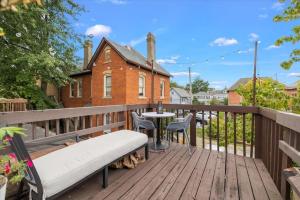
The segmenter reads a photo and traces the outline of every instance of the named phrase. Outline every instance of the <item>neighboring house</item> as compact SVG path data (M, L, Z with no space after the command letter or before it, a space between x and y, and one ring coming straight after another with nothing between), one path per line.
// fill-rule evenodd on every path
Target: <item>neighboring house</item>
M171 103L174 104L191 104L192 98L191 100L192 96L184 89L180 88L174 88L176 87L172 88L171 89Z
M297 81L293 84L288 86L287 85L285 89L287 94L290 96L294 96L293 97L297 96L298 90L298 85L300 81Z
M242 96L239 95L236 91L236 89L240 87L242 85L244 85L249 82L248 81L252 80L252 78L241 78L231 86L228 90L228 105L240 105L242 101Z
M199 92L195 94L192 95L196 98L197 98L198 101L206 105L209 105L211 101L211 100L215 99L219 101L224 101L225 98L228 98L227 91L225 90L213 90L211 91L203 92Z
M143 104L160 101L164 103L169 103L170 99L170 74L158 64L155 61L155 37L151 32L147 36L147 59L131 47L120 45L104 37L92 56L92 43L89 41L86 42L84 48L84 71L70 75L74 81L61 89L61 100L65 108L66 107L99 106L106 105L135 104ZM105 123L110 121L110 117L105 117ZM152 61L154 61L154 67L152 70Z

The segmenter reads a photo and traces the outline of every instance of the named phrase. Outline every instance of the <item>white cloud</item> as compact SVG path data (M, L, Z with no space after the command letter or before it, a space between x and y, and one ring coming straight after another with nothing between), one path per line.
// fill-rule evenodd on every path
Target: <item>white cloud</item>
M221 81L210 81L209 83L213 85L218 85L225 84L228 82L224 80Z
M127 1L123 0L100 0L101 4L102 3L108 2L111 3L115 5L124 5L128 3Z
M276 3L273 3L271 8L275 10L282 10L284 7L284 3L278 2L274 2Z
M265 19L269 17L268 14L260 14L257 16L261 19Z
M237 53L240 54L246 54L254 51L254 49L252 48L250 48L246 50L238 50Z
M246 66L253 65L253 62L249 61L227 61L219 63L222 65L229 66Z
M259 39L259 35L255 33L250 33L249 36L249 41L253 42L258 40Z
M232 38L229 38L221 37L214 40L214 41L210 43L210 46L227 46L234 45L238 44L238 42L236 39Z
M174 76L189 76L189 72L185 71L181 72L171 72L171 75ZM191 72L191 76L198 76L201 74L196 72Z
M130 41L129 44L129 45L133 47L136 46L136 45L146 41L146 36L142 36L142 37L137 38Z
M292 72L294 73L289 73L288 76L293 77L300 77L300 72Z
M176 55L178 56L171 56L170 58L164 59L159 59L158 58L157 63L162 64L176 64L178 59L179 59L180 56Z
M133 39L131 41L130 40L128 44L133 47L143 42L146 42L146 35L143 35L143 36ZM153 31L154 35L159 35L163 33L166 29L167 28L162 27L160 28L159 28Z
M105 25L97 24L98 25L93 25L95 26L90 27L86 30L85 34L89 36L108 36L112 31L111 27Z
M278 46L274 45L270 45L264 49L268 50L275 49L281 48Z

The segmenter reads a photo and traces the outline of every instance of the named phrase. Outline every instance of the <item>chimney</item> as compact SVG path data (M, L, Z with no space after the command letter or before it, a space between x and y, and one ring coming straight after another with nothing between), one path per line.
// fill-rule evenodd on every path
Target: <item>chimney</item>
M88 65L92 57L92 41L90 40L86 40L84 44L84 59L83 70L86 70L87 69L87 65Z
M154 63L156 58L155 55L156 52L155 47L155 37L150 31L147 35L147 58L148 62L150 62L151 63L153 59Z

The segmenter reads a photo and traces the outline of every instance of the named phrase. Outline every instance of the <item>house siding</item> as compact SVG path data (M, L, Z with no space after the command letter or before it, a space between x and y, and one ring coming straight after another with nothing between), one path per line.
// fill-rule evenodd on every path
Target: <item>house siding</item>
M228 104L231 105L241 105L242 99L242 98L237 92L233 91L228 91Z

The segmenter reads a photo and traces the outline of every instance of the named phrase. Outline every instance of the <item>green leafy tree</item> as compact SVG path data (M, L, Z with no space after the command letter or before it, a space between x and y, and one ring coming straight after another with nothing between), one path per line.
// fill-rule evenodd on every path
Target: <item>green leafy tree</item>
M292 97L291 105L292 109L292 112L299 114L300 114L300 81L298 81L297 86L297 95L294 97Z
M9 98L22 97L28 99L33 106L33 108L42 109L55 106L52 102L36 84L37 80L41 80L46 86L49 82L59 87L64 85L70 80L69 75L76 67L78 60L74 53L81 42L81 36L72 29L70 22L75 21L78 14L84 9L72 0L58 0L56 1L44 1L43 6L32 4L25 6L21 4L17 8L18 12L6 11L2 11L0 17L0 26L6 34L0 38L0 61L1 65L0 70L0 97Z
M290 0L290 4L287 7L283 12L282 14L275 16L273 20L276 22L289 22L294 21L300 18L300 1L298 0ZM275 45L279 46L283 44L284 43L290 43L295 44L299 43L300 39L300 25L295 25L292 30L292 34L288 35L289 36L284 36L278 39L275 43ZM291 52L290 57L289 59L281 63L281 66L285 69L289 69L295 62L299 62L300 60L300 49L296 48ZM279 0L279 2L283 3L287 1L285 0Z
M170 81L170 87L173 88L180 88L184 89L184 87L180 85L176 82L174 81Z
M192 82L192 93L197 93L201 91L203 91L207 92L209 88L209 84L208 82L203 80L199 77L195 78ZM188 83L186 86L186 90L190 91L189 90L189 86L190 87Z
M270 78L265 78L267 79L259 79L257 80L256 91L256 105L259 106L266 107L278 110L287 110L289 107L289 103L290 97L286 94L285 89L285 85L281 83ZM252 105L253 97L253 83L254 82L250 81L244 85L242 85L236 90L238 94L242 96L243 98L242 105L247 106Z

